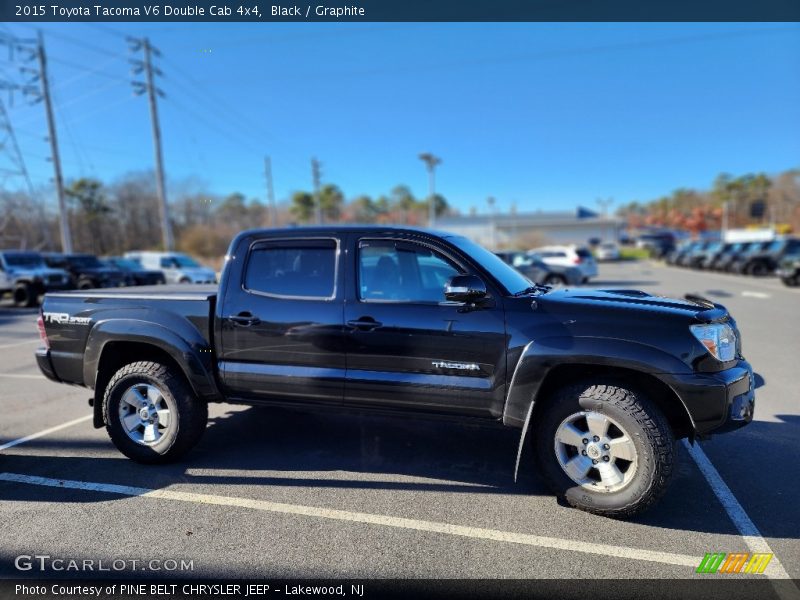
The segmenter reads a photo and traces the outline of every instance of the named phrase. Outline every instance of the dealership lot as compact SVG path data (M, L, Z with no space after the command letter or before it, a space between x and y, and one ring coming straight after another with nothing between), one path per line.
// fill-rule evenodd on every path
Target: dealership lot
M226 406L212 406L209 428L197 449L179 464L147 468L125 459L112 447L104 430L94 430L89 420L88 391L51 383L39 375L31 356L36 347L35 310L0 307L0 396L3 406L0 435L0 520L4 524L0 554L0 576L18 575L13 559L20 554L45 554L70 560L123 560L132 571L131 561L192 561L192 576L296 577L675 578L691 577L705 552L774 552L768 574L800 578L800 528L795 501L800 479L796 448L800 432L800 411L795 380L800 339L800 290L785 288L779 281L693 272L646 262L601 265L596 287L637 288L665 295L700 294L729 306L743 334L744 351L758 375L756 421L743 430L702 443L701 452L679 445L679 461L671 489L659 505L635 521L617 522L560 506L528 467L520 484L512 483L518 432L433 421L411 421L325 413L316 414Z

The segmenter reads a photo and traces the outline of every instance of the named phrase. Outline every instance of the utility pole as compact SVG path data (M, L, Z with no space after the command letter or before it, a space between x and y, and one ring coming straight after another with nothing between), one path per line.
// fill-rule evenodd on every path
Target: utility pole
M322 224L323 220L322 208L321 204L320 183L321 171L320 173L321 163L315 158L311 159L313 185L314 189L314 200L316 220L317 225Z
M59 151L57 139L57 133L54 118L49 87L49 80L47 70L47 62L42 31L38 32L38 47L37 51L39 63L39 75L41 82L41 92L45 107L48 127L48 133L51 149L51 153L54 170L54 181L57 195L60 217L60 231L62 251L68 254L73 252L70 227L68 219Z
M277 210L274 196L273 181L271 163L271 158L267 155L265 158L265 174L267 186L267 193L270 218L270 227L277 227Z
M430 228L434 227L436 218L435 197L435 168L443 161L431 153L422 153L418 156L426 165L429 177L428 225Z
M134 67L134 75L144 72L146 82L132 81L135 95L140 95L147 91L148 96L154 148L157 192L164 250L171 251L174 245L166 194L161 137L157 107L157 96L165 97L164 93L155 85L154 75L163 76L162 72L152 64L152 56L161 57L161 52L150 44L149 39L145 37L141 39L128 38L132 51L143 50L143 60L130 60Z

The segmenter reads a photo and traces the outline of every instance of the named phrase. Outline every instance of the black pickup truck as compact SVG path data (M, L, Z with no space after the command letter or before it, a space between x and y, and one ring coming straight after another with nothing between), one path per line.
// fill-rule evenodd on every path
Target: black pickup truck
M675 440L731 430L752 421L754 404L753 373L742 355L737 325L724 308L701 298L668 299L633 290L554 289L536 285L487 250L461 236L386 226L243 231L231 244L218 290L210 286L96 290L46 294L38 327L45 344L35 355L47 378L93 389L94 426L106 428L118 450L134 460L152 464L176 458L194 446L206 427L208 402L383 411L405 418L446 416L521 429L515 474L533 458L554 491L582 510L620 518L638 514L658 499L667 486L673 466Z

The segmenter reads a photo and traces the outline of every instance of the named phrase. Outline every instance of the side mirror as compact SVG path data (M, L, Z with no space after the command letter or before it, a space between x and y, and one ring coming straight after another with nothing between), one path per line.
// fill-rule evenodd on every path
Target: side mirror
M448 280L444 287L444 293L446 300L456 302L473 302L485 298L488 292L485 283L478 277L474 275L455 275Z

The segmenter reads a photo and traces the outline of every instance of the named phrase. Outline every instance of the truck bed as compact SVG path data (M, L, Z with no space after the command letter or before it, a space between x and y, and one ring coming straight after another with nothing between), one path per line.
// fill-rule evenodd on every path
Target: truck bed
M89 370L83 369L91 356L99 356L107 339L136 341L139 333L147 327L158 326L158 331L150 331L151 335L162 338L167 335L177 335L196 348L212 348L212 325L218 287L214 285L192 285L182 284L82 290L46 294L42 307L43 319L50 347L49 356L54 374L62 381L92 387L93 381L88 378L96 366L91 364ZM102 333L113 326L113 336ZM204 356L211 359L211 352Z

